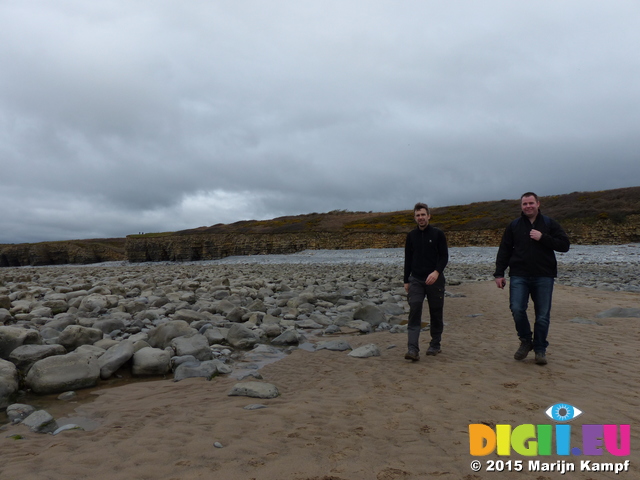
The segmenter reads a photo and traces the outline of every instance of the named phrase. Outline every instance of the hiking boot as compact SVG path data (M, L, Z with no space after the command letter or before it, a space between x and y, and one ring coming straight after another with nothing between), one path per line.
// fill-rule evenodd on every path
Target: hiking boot
M517 360L521 360L525 359L533 348L532 342L528 341L521 341L521 345L520 346L514 355L514 359Z
M419 353L413 350L411 350L407 352L404 357L405 359L414 361L414 362L419 360Z
M426 355L430 356L434 356L440 353L441 351L440 347L439 347L431 345L427 348Z
M538 365L546 365L547 363L546 355L545 352L536 352L535 355L535 363Z

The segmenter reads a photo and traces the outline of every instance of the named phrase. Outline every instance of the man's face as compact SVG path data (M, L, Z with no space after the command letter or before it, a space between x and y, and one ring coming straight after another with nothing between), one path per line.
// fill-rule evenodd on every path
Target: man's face
M532 196L528 196L521 199L521 205L522 211L528 218L533 219L537 217L539 210L540 202L536 200L536 198Z
M430 215L427 213L426 209L419 209L414 212L414 218L420 229L422 229L426 228L428 224L430 219Z

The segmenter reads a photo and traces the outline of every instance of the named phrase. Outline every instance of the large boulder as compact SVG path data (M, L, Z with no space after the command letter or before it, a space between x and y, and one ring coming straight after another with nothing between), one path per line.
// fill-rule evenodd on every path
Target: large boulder
M70 352L82 345L92 345L103 338L103 333L101 330L89 327L85 327L78 325L68 325L61 333L57 340L57 342Z
M100 370L97 358L89 354L70 353L65 355L50 356L34 363L26 376L25 383L34 393L41 394L57 393L95 386L100 375Z
M76 324L77 323L75 315L68 313L63 313L55 316L53 319L46 322L45 326L56 330L62 332L67 326Z
M176 382L188 378L203 377L209 380L219 372L218 366L223 365L219 360L210 360L203 362L186 362L179 365L174 372L174 381Z
M381 323L386 321L386 317L384 312L379 308L373 305L365 305L356 310L353 315L353 320L362 320L366 322L375 327Z
M53 345L23 345L17 348L10 354L9 359L18 369L22 375L26 375L33 364L42 359L55 355L63 355L67 352L64 347L60 345L55 344Z
M43 342L39 333L35 330L27 329L19 327L9 326L0 326L0 359L8 359L11 352L21 345L38 344L42 344Z
M171 341L170 345L175 351L177 356L192 355L199 361L206 361L212 359L212 355L207 338L200 333L186 337L176 337Z
M155 348L163 349L170 345L171 342L174 338L196 334L197 330L191 328L187 322L183 320L175 320L163 323L150 331L148 341L149 345Z
M145 347L135 352L133 356L133 362L132 373L137 376L150 375L164 375L170 371L170 362L171 356L168 351L156 348L149 347Z
M227 342L235 348L248 349L252 348L259 340L259 336L253 331L242 324L238 324L236 323L231 326L227 335Z
M100 369L100 377L103 379L107 379L128 361L133 357L135 349L134 348L134 342L128 339L122 341L108 349L104 354L99 357L98 362Z
M286 330L278 336L272 339L271 342L274 345L297 345L304 341L305 337L296 330L293 329Z
M114 331L119 330L125 330L125 323L123 319L119 318L106 318L104 319L100 319L93 323L92 328L99 329L105 334L109 334Z
M98 293L92 293L83 298L78 308L80 312L97 313L105 313L108 309L117 307L119 299L114 295L105 295Z
M12 403L10 400L17 391L19 387L19 382L18 371L14 364L8 361L0 359L0 411L5 410L7 406Z

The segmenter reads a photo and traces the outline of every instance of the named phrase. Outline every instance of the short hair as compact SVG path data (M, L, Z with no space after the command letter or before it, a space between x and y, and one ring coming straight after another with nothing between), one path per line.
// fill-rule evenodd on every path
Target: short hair
M430 211L428 205L425 203L419 202L415 204L414 209L414 213L419 210L424 209L426 210L427 214L430 214Z
M538 195L536 193L532 192L527 192L520 196L521 201L524 197L525 197L533 196L537 202L538 201L539 201Z

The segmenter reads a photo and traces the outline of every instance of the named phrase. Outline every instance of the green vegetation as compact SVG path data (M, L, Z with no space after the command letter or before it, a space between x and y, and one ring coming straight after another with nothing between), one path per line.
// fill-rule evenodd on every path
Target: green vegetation
M251 233L322 232L364 232L397 233L409 231L414 225L413 210L375 213L371 212L351 212L344 210L335 210L324 214L314 213L296 216L281 217L270 220L252 220L176 232L179 236L201 233ZM630 215L640 215L640 186L620 189L592 192L575 192L570 194L541 197L541 210L546 214L564 223L594 223L598 221L609 221L617 223L624 223ZM463 205L432 208L432 224L446 231L467 230L501 229L520 214L519 199L479 202Z

